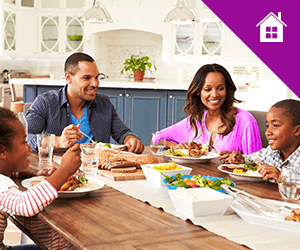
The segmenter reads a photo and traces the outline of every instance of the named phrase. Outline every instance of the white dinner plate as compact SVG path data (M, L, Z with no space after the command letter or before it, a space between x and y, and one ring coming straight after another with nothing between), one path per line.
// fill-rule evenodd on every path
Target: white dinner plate
M171 158L174 162L181 163L205 163L215 158L219 158L219 154L213 152L209 152L205 155L203 155L200 157L181 156L175 156L167 154L165 153L167 152L166 150L163 154L163 155ZM176 151L180 151L185 154L188 154L188 150L186 149L176 149Z
M223 166L230 165L232 164L223 164L219 166L218 169L219 170L222 172L226 173L232 177L233 178L239 180L255 182L260 182L264 181L262 177L262 176L247 175L243 174L239 174L224 170L221 167ZM233 164L239 166L244 166L244 164Z
M95 184L96 187L92 189L84 189L76 191L59 191L59 198L69 198L80 197L85 195L90 192L93 192L100 189L104 186L104 183L100 180L99 179L88 176L89 177L85 177L89 180L90 183ZM40 180L41 181L46 177L44 176L36 176L31 178L23 180L21 184L22 184L23 187L27 188L31 188L31 182L34 181Z
M231 205L230 207L246 222L259 225L275 228L293 231L294 232L300 232L300 223L298 222L284 220L284 216L281 217L277 219L270 218L259 215L254 213L248 208L236 200L234 200ZM300 208L300 205L298 205L290 203L277 201L273 200L268 200L277 204L284 205L295 208Z

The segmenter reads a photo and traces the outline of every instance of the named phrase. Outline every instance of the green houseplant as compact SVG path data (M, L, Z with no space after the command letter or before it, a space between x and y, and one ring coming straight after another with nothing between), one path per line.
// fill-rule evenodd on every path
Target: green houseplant
M125 60L123 69L121 70L121 74L123 74L125 70L126 71L132 71L134 76L134 80L137 81L142 81L144 76L144 74L147 69L151 70L152 66L153 66L154 69L157 70L156 66L150 62L149 63L149 58L148 56L140 57L136 57L135 55L131 55L131 57ZM133 74L131 73L129 76L130 76Z

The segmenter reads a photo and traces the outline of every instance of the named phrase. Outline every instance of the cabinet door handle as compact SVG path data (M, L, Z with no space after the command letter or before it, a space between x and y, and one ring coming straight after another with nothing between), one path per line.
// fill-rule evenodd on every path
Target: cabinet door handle
M170 95L169 98L172 99L173 97L173 95Z
M124 95L121 93L119 93L119 96L122 97Z
M127 94L126 93L126 97L129 97L131 95Z

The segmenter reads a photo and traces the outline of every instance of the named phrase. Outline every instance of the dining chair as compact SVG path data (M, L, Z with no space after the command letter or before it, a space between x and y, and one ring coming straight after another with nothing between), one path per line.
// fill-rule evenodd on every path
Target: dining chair
M267 112L265 111L260 111L248 110L253 116L257 122L258 124L261 139L263 148L266 148L268 146L268 142L266 138L265 133L267 128L266 127L266 118Z

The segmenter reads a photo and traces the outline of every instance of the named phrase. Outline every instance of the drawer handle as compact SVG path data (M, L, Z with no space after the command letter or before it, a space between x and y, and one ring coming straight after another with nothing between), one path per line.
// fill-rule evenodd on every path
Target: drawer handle
M126 97L129 97L131 95L127 94L126 93Z
M168 97L171 99L174 97L171 95Z
M119 93L120 98L122 96L124 95L121 93Z

